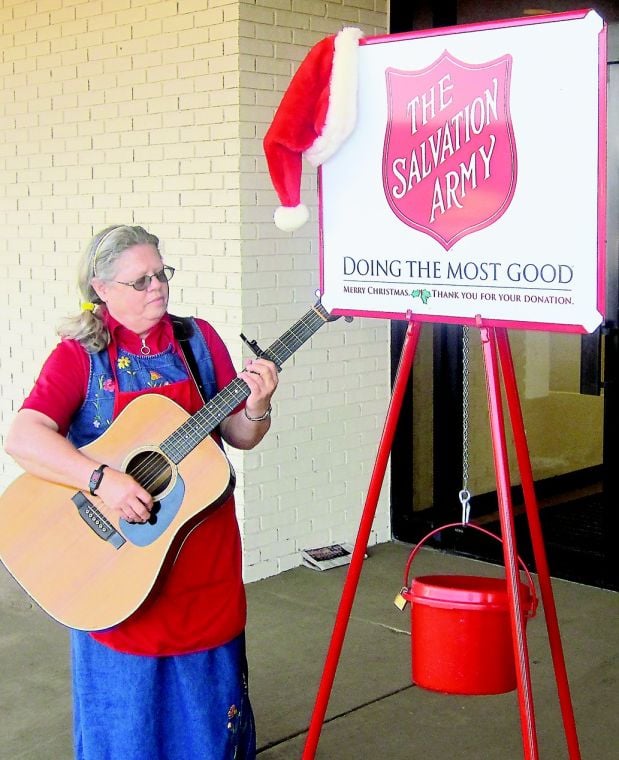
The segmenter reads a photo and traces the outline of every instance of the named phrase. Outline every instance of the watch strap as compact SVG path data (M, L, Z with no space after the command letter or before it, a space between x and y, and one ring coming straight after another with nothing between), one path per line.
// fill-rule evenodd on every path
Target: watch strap
M109 465L102 464L95 469L91 475L88 486L90 494L94 496L96 491L99 487L104 474L104 469Z

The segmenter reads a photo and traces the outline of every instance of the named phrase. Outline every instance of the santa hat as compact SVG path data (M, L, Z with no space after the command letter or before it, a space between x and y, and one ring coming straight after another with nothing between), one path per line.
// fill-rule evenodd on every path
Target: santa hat
M316 168L333 155L347 138L355 127L357 108L357 63L358 47L362 32L355 28L345 28L337 34L324 39L313 47L300 65L283 97L264 139L264 150L272 182L281 204L274 214L274 222L279 229L286 231L298 229L307 221L309 214L307 207L300 202L300 188L303 156Z

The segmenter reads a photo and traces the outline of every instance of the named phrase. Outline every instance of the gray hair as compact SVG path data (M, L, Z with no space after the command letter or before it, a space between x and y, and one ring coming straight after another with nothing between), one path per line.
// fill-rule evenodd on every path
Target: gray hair
M127 249L140 244L153 245L159 253L159 239L140 226L112 225L94 235L83 254L78 267L78 286L83 302L94 305L93 310L83 310L77 315L67 318L60 326L58 332L61 337L74 339L81 343L88 352L95 353L102 350L108 345L110 336L97 307L103 303L92 286L92 278L111 279L118 259Z

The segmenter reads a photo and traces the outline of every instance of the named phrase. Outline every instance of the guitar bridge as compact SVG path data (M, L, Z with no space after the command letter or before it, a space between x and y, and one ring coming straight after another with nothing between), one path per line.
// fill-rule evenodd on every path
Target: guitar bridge
M125 539L81 491L78 491L72 498L80 516L95 533L100 538L110 543L114 548L118 549L125 543Z

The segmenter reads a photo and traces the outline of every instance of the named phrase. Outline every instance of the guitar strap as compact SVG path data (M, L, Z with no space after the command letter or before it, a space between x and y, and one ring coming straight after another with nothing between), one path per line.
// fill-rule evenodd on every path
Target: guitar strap
M197 387L203 402L206 403L207 395L205 391L202 379L193 350L190 343L190 338L193 334L193 326L190 319L171 315L174 334L182 350L191 376L194 382Z

